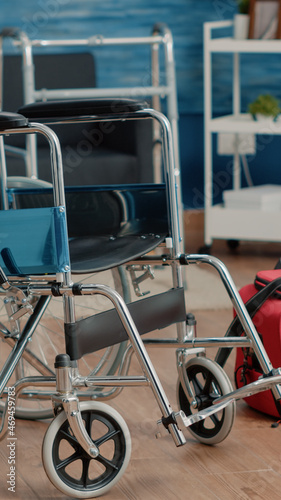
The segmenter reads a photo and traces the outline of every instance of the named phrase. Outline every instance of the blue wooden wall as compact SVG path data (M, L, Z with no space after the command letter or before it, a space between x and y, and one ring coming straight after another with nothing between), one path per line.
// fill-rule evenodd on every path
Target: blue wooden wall
M154 24L160 22L166 23L173 33L177 74L180 113L202 112L202 29L204 21L217 20L224 17L232 17L235 9L235 0L224 0L224 9L220 0L88 0L1 0L0 7L0 28L4 26L18 26L32 38L85 38L97 34L113 37L126 36L146 36L150 34ZM125 84L129 79L131 84L139 74L143 77L147 67L146 58L136 57L134 51L122 51L113 56L106 49L103 53L103 60L100 66L99 80L101 85L106 85L106 81L114 79ZM120 68L124 69L125 76L121 73ZM131 71L126 74L126 67Z
M128 36L146 36L150 34L154 23L165 22L173 32L176 67L180 121L180 135L181 163L183 182L183 197L185 205L189 207L201 206L196 200L203 199L203 22L232 18L237 9L235 0L44 0L0 0L0 29L5 26L16 26L27 32L31 38L85 38L98 34L111 37ZM149 69L149 54L142 49L114 51L108 49L97 55L98 86L113 85L132 85L147 81ZM243 100L244 108L258 93L271 90L278 96L280 87L279 76L281 61L276 58L259 59L249 71L249 61L246 56L242 69L244 77ZM215 112L228 112L231 107L231 62L229 56L217 55L215 62ZM223 169L227 158L217 158L218 168Z

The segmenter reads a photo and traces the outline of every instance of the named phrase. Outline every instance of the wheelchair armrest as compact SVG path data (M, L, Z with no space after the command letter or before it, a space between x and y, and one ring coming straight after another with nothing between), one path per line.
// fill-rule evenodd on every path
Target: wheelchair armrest
M50 101L32 103L21 107L18 111L28 118L38 120L48 118L57 118L91 116L99 116L103 117L107 115L127 115L134 112L145 109L149 106L144 102L138 101L131 99L79 99L77 100L72 100Z
M6 112L0 112L0 131L3 132L1 131L17 128L23 127L27 127L28 125L28 119L24 116L20 114L16 113Z

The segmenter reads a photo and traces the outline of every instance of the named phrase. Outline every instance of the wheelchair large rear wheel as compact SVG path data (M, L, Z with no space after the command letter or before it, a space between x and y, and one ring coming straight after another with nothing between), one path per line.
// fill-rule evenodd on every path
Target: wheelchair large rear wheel
M234 390L228 377L222 368L215 362L209 359L202 357L196 357L189 360L186 364L185 368L192 389L193 389L197 402L197 408L193 409L187 398L180 382L178 380L177 394L179 407L188 416L189 416L212 405L213 401L220 396L228 394ZM232 402L222 410L213 414L211 416L192 425L188 428L191 434L202 443L211 445L219 443L227 437L233 425L236 412L236 403Z
M83 449L73 434L64 411L59 414L51 423L45 435L42 450L42 461L46 473L53 485L66 495L77 498L93 498L103 495L117 483L124 473L130 460L131 450L131 440L129 430L125 421L117 411L107 405L97 402L80 402L81 415L87 431L99 450L99 455L95 458L91 458Z
M54 367L54 362L56 355L65 352L64 327L64 315L62 297L52 297L48 306L22 356L8 384L9 388L19 379L29 376L55 376ZM105 375L114 374L126 349L126 342L84 356L78 363L79 372L84 376L89 375ZM16 418L35 419L49 418L53 416L50 399L44 400L37 397L33 393L39 389L30 387L19 397L16 409ZM74 276L75 281L83 283L93 283L106 284L112 287L124 298L125 302L129 302L130 298L129 286L125 270L121 267L91 275L83 276ZM87 296L75 297L75 308L77 319L95 314L104 311L113 307L111 302L105 297L101 295ZM2 338L0 349L0 370L13 346L13 340ZM10 328L4 303L5 297L1 296L0 301L0 328L3 332L5 327ZM88 389L87 397L95 399L101 397L101 389ZM26 314L21 321L21 331L26 321ZM0 401L0 411L4 404L5 398L4 393L2 402Z

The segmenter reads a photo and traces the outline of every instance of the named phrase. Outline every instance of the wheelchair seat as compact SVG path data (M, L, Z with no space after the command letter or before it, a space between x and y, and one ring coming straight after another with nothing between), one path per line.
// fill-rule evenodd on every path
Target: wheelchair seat
M167 213L166 184L146 184L95 186L85 186L65 187L69 242L69 248L72 272L77 273L101 271L120 265L148 253L157 247L169 234L169 229ZM138 101L131 99L80 99L73 100L37 102L21 107L18 111L31 120L50 124L86 121L105 120L117 120L136 119L138 111L144 112L138 118L148 118L150 114L146 114L147 104L142 101ZM16 208L24 208L50 206L51 191L45 190L10 190L10 194L14 197Z
M169 234L166 203L166 192L164 184L139 184L135 185L66 187L65 191L71 268L73 273L88 273L112 268L139 257L156 248L165 238ZM9 190L9 195L15 208L26 209L52 206L52 189L24 189L14 188Z

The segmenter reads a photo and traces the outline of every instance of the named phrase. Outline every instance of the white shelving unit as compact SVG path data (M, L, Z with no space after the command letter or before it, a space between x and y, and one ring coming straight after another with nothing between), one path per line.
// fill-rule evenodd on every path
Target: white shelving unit
M205 245L210 246L213 239L240 240L271 241L281 242L281 210L268 212L254 209L230 209L223 206L213 204L213 164L212 135L220 132L227 133L249 133L258 134L281 135L281 119L275 122L267 120L261 121L255 121L250 114L241 114L240 103L240 54L244 53L257 54L273 53L281 55L281 40L238 40L228 37L221 37L219 30L233 26L233 21L221 21L204 24L204 104L205 126L205 179L204 183L205 211ZM233 113L229 115L213 118L212 103L212 55L216 53L226 53L233 57ZM241 176L239 153L237 149L233 158L233 189L239 189Z

